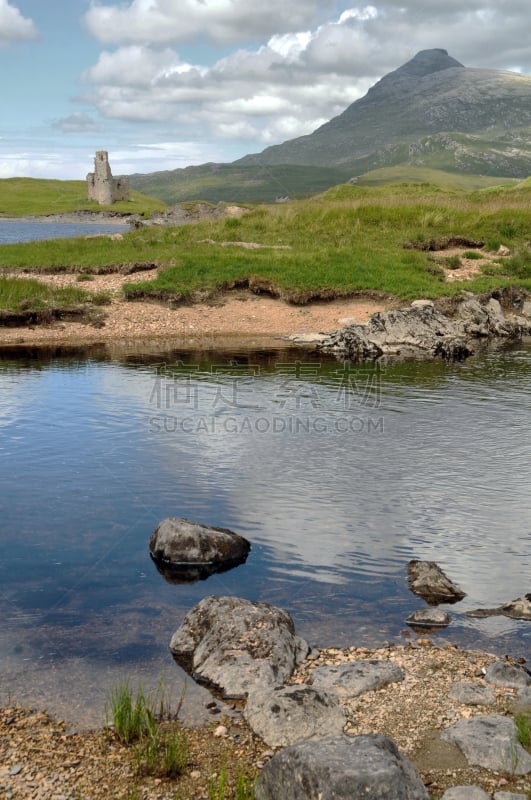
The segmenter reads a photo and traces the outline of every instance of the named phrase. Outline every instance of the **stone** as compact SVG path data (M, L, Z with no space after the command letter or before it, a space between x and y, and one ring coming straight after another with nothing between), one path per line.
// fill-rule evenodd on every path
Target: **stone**
M312 673L312 685L320 689L332 690L342 697L354 697L369 691L381 688L391 683L403 681L406 674L402 669L388 660L366 659L347 664L317 667Z
M515 775L525 775L531 772L531 756L518 741L516 725L512 719L498 715L472 717L468 719L462 719L442 733L442 739L456 745L462 752L470 765L477 766L496 772L503 772Z
M524 794L501 791L499 791L494 793L493 800L529 800L529 795L524 795Z
M413 612L407 617L406 622L409 625L414 629L417 628L443 628L448 626L451 620L450 615L440 609L432 608L425 609L419 609Z
M408 586L413 593L421 597L432 606L441 603L456 603L467 595L448 578L442 569L433 561L412 560L407 564L408 580Z
M491 609L477 609L465 612L467 616L479 618L501 615L514 619L531 620L531 593L528 594L506 603L499 607Z
M346 722L346 718L336 695L322 691L306 685L290 685L290 686L271 688L257 688L250 691L245 709L244 716L252 730L270 747L281 747L293 744L301 740L341 734Z
M481 787L475 786L457 786L449 789L442 795L441 800L490 800L490 795L485 792Z
M255 800L339 800L351 800L362 797L366 800L428 800L428 794L412 762L400 752L392 740L380 734L369 734L352 737L343 735L316 740L309 740L290 746L274 756L263 769L255 786Z
M477 683L469 682L460 682L452 684L449 694L450 698L461 704L474 706L485 705L491 705L495 703L496 697L494 690Z
M521 312L523 316L527 318L531 318L531 300L527 300L523 302L522 310Z
M177 663L197 681L213 688L227 698L243 699L256 685L281 686L287 682L296 666L303 662L309 650L307 643L300 637L296 635L293 620L287 612L265 603L254 602L235 597L209 596L200 601L187 615L171 639L170 649Z
M433 301L426 299L417 299L411 303L411 307L413 308L434 307L434 305Z
M167 518L158 524L151 536L149 546L151 556L162 575L171 583L189 582L207 577L215 572L225 571L245 562L251 547L249 542L243 537L227 529L203 525L183 518Z
M507 662L498 661L490 665L487 669L485 676L486 681L495 685L510 688L518 688L531 686L531 677L528 672L521 667Z

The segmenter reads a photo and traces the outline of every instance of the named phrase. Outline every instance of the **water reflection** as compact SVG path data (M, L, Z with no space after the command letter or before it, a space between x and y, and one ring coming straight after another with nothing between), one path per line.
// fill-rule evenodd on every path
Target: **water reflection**
M452 612L454 619L444 635L458 641L525 655L529 646L530 624L503 618L472 620L463 611L500 604L527 591L531 554L531 448L530 347L513 350L493 353L456 365L434 362L355 367L321 360L299 351L232 352L171 352L143 358L133 355L109 362L99 350L59 358L53 351L41 362L30 354L6 357L0 366L1 592L2 632L0 643L2 686L64 696L64 690L54 680L74 658L79 684L91 685L99 671L103 677L94 702L103 708L102 691L119 669L152 675L173 668L166 644L187 611L206 594L234 594L279 605L293 613L298 630L314 644L374 644L399 636L407 615L423 603L408 593L405 568L411 558L436 561L468 595ZM155 524L171 515L237 530L254 544L246 565L196 583L175 585L163 580L150 562L147 542Z

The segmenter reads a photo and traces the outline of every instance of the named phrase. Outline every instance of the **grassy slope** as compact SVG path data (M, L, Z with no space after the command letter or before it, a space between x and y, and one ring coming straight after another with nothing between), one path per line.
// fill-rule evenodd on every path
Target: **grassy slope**
M82 181L66 181L24 178L0 179L0 214L9 217L32 215L43 215L69 213L84 210L96 212L107 211L122 213L137 213L142 214L164 209L165 203L157 199L143 195L136 191L130 192L130 200L116 203L111 206L101 206L95 202L87 200L86 182Z
M87 303L92 303L98 305L105 303L107 299L103 293L91 293L79 287L67 287L63 288L53 287L31 278L16 278L0 276L0 309L16 310L20 311L71 306Z
M513 178L497 178L489 176L450 172L407 164L402 164L393 167L376 169L359 176L357 181L358 185L367 186L381 186L392 183L422 183L449 189L456 189L466 191L471 191L488 188L496 185L505 186L517 185L518 181Z
M228 287L250 281L257 290L272 291L299 303L316 296L324 297L363 291L376 291L407 299L421 296L434 297L462 291L463 283L446 284L428 252L403 247L412 242L421 247L433 238L459 236L482 240L492 252L502 243L520 256L491 267L488 273L465 285L474 292L517 283L531 290L531 252L528 246L531 181L516 186L466 193L421 185L394 185L374 188L342 185L315 199L282 205L256 207L242 219L208 220L180 227L150 227L127 234L122 241L71 239L0 247L0 268L69 266L95 267L111 263L156 261L163 268L153 281L131 285L126 290L129 297L147 296L186 299L195 294L213 294ZM292 248L247 250L235 246L221 247L219 243L244 241Z
M130 177L131 185L147 193L160 198L169 204L180 202L184 200L205 200L215 203L222 201L234 203L250 203L273 202L278 196L304 197L326 189L351 177L350 171L337 168L288 165L289 166L272 166L262 165L258 162L250 165L222 164L208 164L165 172L159 172L146 175L134 175Z

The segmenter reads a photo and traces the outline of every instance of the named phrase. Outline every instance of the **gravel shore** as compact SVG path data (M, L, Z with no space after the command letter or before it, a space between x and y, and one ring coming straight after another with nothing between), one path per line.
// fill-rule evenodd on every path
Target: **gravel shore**
M226 798L235 798L237 775L255 777L274 752L249 730L237 708L227 717L217 713L213 702L212 725L187 730L189 745L188 763L182 775L172 779L139 774L132 746L123 746L110 729L79 733L67 731L63 722L51 719L47 714L13 706L0 709L0 796L14 800L127 800L137 797L146 800L209 800L209 784L218 782L222 769L227 772ZM457 748L439 741L438 732L462 718L484 713L513 714L517 694L515 690L497 687L494 705L480 708L458 704L449 697L450 686L460 680L484 685L485 669L497 658L492 655L434 643L428 638L412 638L405 644L372 650L368 648L329 648L313 654L291 679L295 683L308 682L316 666L347 663L361 659L389 659L405 671L406 681L342 701L348 716L346 731L349 735L371 732L383 733L393 738L401 750L413 759L432 797L440 797L445 789L459 785L479 785L491 793L499 790L525 794L531 791L529 776L519 778L468 766Z

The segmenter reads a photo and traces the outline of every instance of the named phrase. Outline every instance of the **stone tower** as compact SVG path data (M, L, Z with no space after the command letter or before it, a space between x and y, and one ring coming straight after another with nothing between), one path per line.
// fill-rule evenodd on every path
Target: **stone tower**
M129 192L129 183L127 177L113 178L109 164L107 151L97 151L94 160L94 172L87 175L87 191L88 199L96 201L101 205L110 205L119 200L128 200Z

